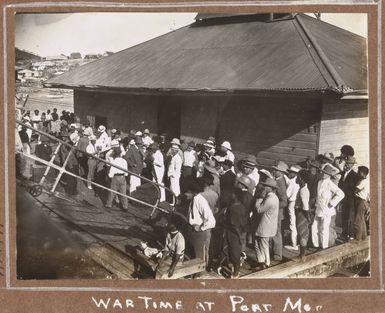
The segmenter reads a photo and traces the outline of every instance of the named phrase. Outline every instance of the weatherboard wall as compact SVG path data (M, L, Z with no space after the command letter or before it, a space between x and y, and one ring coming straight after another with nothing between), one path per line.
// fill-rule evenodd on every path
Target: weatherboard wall
M320 131L319 150L320 153L331 152L336 155L339 155L341 146L345 144L353 147L355 151L355 156L359 164L365 165L369 165L369 129L368 106L368 99L362 99L336 100L330 99L325 99L322 108L322 118Z
M74 90L74 108L75 114L81 118L81 120L86 120L88 116L98 116L106 118L106 127L119 129L127 134L130 129L142 130L146 128L150 129L151 132L157 132L157 97L138 96L118 93L101 92L78 90ZM98 127L97 122L94 126Z
M368 162L368 125L367 102L363 100L323 100L319 97L293 96L277 96L203 95L132 95L127 93L95 92L75 90L75 113L84 120L90 115L106 117L106 126L127 132L131 129L142 130L149 128L151 133L166 132L171 136L202 143L210 136L216 137L218 142L226 140L230 142L238 159L248 154L256 155L258 162L263 166L273 165L279 160L292 164L304 161L309 158L313 159L318 153L331 152L338 154L340 147L344 144L351 144L356 150L358 160L363 163ZM170 114L160 114L163 107L168 106Z

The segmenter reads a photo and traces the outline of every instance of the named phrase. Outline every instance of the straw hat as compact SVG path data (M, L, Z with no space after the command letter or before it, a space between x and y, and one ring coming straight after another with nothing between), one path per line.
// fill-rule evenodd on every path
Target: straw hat
M105 132L106 128L104 125L100 125L97 130L99 130L97 131L101 133Z
M348 156L345 160L346 163L349 164L356 164L356 160L355 157L351 156Z
M320 168L321 172L322 172L330 176L333 176L337 174L337 172L336 168L328 164L325 166L321 169Z
M224 141L221 145L221 147L223 147L227 149L228 150L232 150L232 148L230 142L226 141Z
M83 135L87 136L91 136L92 135L92 131L91 128L87 128L83 131Z
M248 155L248 156L240 161L240 164L245 167L250 168L255 168L257 166L256 157L253 155Z
M277 188L277 183L275 179L268 177L265 182L264 182L259 183L262 184L262 185L277 189L278 187Z
M179 139L177 138L173 138L171 142L171 145L176 145L180 146L181 144Z
M236 182L241 184L247 188L249 190L251 190L253 187L253 183L251 179L246 175L242 175L242 176L236 178Z
M215 161L213 160L208 160L204 165L204 169L211 173L217 174L217 171L215 167Z
M111 148L119 147L120 146L119 141L115 140L112 140L111 143Z
M279 161L277 165L272 167L274 169L281 172L286 173L287 173L288 167L288 166L285 162L281 161Z
M274 178L272 174L267 170L266 169L262 169L258 171L259 173L264 175L270 178Z
M204 146L212 149L215 148L214 142L210 140L208 140L202 145Z
M150 134L150 133L149 129L145 129L143 132L143 134Z
M286 171L294 173L298 173L302 168L301 166L297 165L293 165Z

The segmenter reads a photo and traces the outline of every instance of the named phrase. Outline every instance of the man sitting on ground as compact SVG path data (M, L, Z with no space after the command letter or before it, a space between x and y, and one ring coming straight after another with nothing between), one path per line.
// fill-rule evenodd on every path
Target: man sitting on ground
M184 257L185 245L185 241L184 237L181 232L178 231L177 227L173 224L169 224L166 229L167 233L165 246L162 252L162 256L157 265L157 270L159 270L164 262L167 258L171 258L172 262L168 270L168 277L172 277L174 273L175 268L178 263L183 261Z

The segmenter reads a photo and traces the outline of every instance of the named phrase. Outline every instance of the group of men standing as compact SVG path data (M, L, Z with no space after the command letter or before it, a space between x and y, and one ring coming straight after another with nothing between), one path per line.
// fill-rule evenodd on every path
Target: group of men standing
M87 186L91 190L97 177L104 169L105 183L114 192L109 192L105 206L111 209L117 194L122 208L126 210L128 206L126 194L131 194L142 184L142 176L160 185L160 201L166 200L166 192L162 186L169 186L172 194L178 199L177 208L186 207L187 230L183 231L178 224L172 227L182 241L186 237L193 257L204 259L209 269L214 265L220 269L227 263L232 269L232 277L237 278L240 274L240 268L246 257L246 244L252 244L255 251L257 263L255 268L263 269L270 266L272 260L282 261L283 243L283 231L290 232L290 243L286 248L299 251L300 256L304 259L307 247L312 246L321 249L328 248L337 210L341 211L342 240L365 240L367 235L365 218L369 201L368 168L362 165L355 169L354 148L346 145L341 148L341 155L335 158L329 153L303 163L289 166L281 161L269 168L259 168L255 156L245 156L236 162L230 142L225 141L218 145L213 137L208 138L198 149L195 143L174 138L168 143L163 135L152 139L149 130L133 131L125 137L116 129L107 130L102 124L95 131L88 125L71 124L66 133L61 133L61 138L85 153L78 153L67 165L68 169L89 179ZM62 162L70 151L63 145ZM92 156L105 159L108 163L101 163ZM75 181L68 185L77 185Z
M271 266L271 260L282 261L284 233L290 232L289 243L285 248L299 252L301 259L305 258L306 248L312 246L318 249L324 249L334 243L335 223L337 210L341 212L341 220L342 232L339 240L345 241L352 240L356 241L365 240L367 235L367 224L365 218L369 208L369 188L368 177L369 169L365 166L359 166L355 170L354 148L346 145L341 148L341 155L335 158L328 154L320 155L314 160L308 160L302 164L294 164L290 166L281 161L270 168L259 169L255 157L249 156L237 162L235 170L231 155L222 148L210 155L212 141L208 140L198 159L204 162L202 174L186 193L191 193L188 212L189 229L186 235L192 246L195 257L204 257L209 267L213 262L221 269L225 263L230 264L234 279L239 276L241 266L246 257L246 245L252 241L257 261L255 269L263 269Z

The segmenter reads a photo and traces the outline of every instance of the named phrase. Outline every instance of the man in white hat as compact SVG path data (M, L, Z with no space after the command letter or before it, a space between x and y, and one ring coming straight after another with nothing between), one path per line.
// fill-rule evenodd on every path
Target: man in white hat
M331 219L336 213L336 207L345 196L343 191L330 180L331 176L335 175L335 171L333 167L327 164L323 169L319 169L322 174L317 186L316 208L314 221L312 225L312 237L313 245L317 248L326 249L329 245L329 236Z
M147 147L149 147L153 142L154 144L154 142L150 136L150 132L149 129L145 129L143 132L143 144Z
M90 182L94 180L95 173L96 169L97 161L96 159L90 156L87 156L87 162L88 168L87 181L88 179L87 185L88 189L92 189L92 185ZM86 152L91 155L94 156L98 156L98 152L95 146L96 140L96 136L90 134L89 139L89 143L86 148Z
M226 141L224 141L221 145L221 149L225 154L225 159L227 159L233 162L234 164L235 158L235 157L232 151L232 148L230 142Z
M289 224L291 236L291 241L292 245L286 246L287 249L292 250L298 250L297 241L296 215L295 212L295 204L297 196L298 190L299 192L300 187L297 182L296 178L298 173L302 168L298 165L293 165L286 171L288 172L287 179L287 187L286 191L288 202Z
M170 151L172 157L168 168L167 175L170 181L170 188L176 197L178 197L180 193L180 180L182 165L182 159L179 154L180 149L178 144L172 144Z
M110 145L110 138L107 133L106 131L106 127L104 125L100 125L97 130L97 134L96 147L100 147L101 148L97 148L102 152L106 151L109 149Z
M89 143L89 135L83 133L85 132L80 128L78 131L78 133L80 137L78 141L77 148L81 151L86 152L86 149ZM88 165L87 164L88 158L85 154L78 152L78 154L77 152L80 169L80 175L82 176L86 176L87 174Z
M112 149L112 153L110 157L110 162L111 164L108 175L111 179L110 189L118 192L122 195L118 195L123 210L127 210L128 208L127 198L125 197L127 188L125 176L128 176L128 173L122 170L127 171L127 161L120 156L120 151L119 147L117 147ZM117 194L109 191L109 195L105 207L110 209L112 206L113 200ZM124 169L123 170L119 169L120 168Z
M258 185L260 178L259 172L257 168L256 157L253 155L248 155L248 156L239 162L238 161L238 166L240 171L241 172L237 174L238 177L244 175L248 176L254 183L251 187L250 192L253 196L254 195L256 186Z
M94 135L93 130L88 121L84 123L84 127L83 132L84 135L89 136Z
M70 139L73 145L76 146L77 146L77 145L79 141L80 137L77 131L74 132L70 134Z
M158 143L152 143L149 147L149 149L152 153L152 172L153 180L160 185L163 185L163 181L164 175L165 170L164 157L161 151ZM165 193L165 189L161 187L160 188L160 201L162 202L166 200Z
M119 141L114 139L114 140L111 141L110 146L110 150L108 150L105 156L106 161L111 162L111 158L113 151L115 148L119 148L118 151L120 151L119 154L119 156L124 156L125 152L124 149L122 152L122 149L120 145Z
M254 227L255 233L255 247L257 260L263 269L270 266L270 259L269 243L270 239L276 235L277 231L279 208L279 200L276 194L277 184L276 180L268 177L264 182L260 182L264 187L261 193L256 200L255 205L254 213L252 217L252 227Z
M274 253L273 257L275 261L281 261L282 259L283 242L282 239L282 221L284 217L284 211L287 207L288 202L287 197L287 185L286 178L288 166L285 162L279 161L277 165L272 167L273 171L273 176L277 183L277 194L279 201L279 209L277 225L277 230L276 235L272 238L273 248L273 253Z

